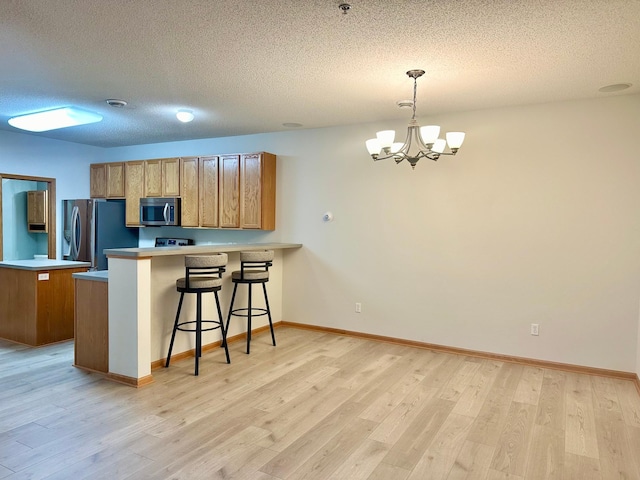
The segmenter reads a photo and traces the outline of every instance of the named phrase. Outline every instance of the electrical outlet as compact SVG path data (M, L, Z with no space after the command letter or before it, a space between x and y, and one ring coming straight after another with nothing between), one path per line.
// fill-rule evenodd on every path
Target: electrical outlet
M536 336L540 335L539 334L539 324L532 323L531 326L531 335Z
M358 302L356 303L355 304L355 312L357 313L361 313L362 309L362 304Z

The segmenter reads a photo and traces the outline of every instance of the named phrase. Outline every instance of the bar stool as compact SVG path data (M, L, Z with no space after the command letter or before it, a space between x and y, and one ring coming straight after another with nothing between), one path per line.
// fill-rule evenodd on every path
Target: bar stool
M226 334L218 294L222 287L222 274L225 270L228 258L226 253L211 255L185 255L185 277L179 278L176 282L177 291L181 293L167 357L165 367L169 367L172 350L177 330L191 332L195 332L196 336L195 361L195 375L199 375L199 359L202 353L202 332L214 330L220 327L222 336L222 344L225 349L227 363L231 363L226 343ZM196 320L179 322L180 314L185 293L196 293ZM211 292L215 294L218 316L218 320L202 320L202 294ZM208 327L203 329L203 324Z
M274 331L266 288L266 284L269 280L269 267L271 267L274 254L274 250L267 250L265 251L250 251L240 252L241 270L232 272L232 280L234 287L227 320L226 329L228 331L231 315L235 316L246 317L248 321L247 332L247 346L246 353L250 354L251 328L252 317L268 315L269 324L270 328L273 346L276 346ZM248 308L233 308L238 284L248 284ZM257 308L252 306L252 285L258 283L262 284L266 308Z

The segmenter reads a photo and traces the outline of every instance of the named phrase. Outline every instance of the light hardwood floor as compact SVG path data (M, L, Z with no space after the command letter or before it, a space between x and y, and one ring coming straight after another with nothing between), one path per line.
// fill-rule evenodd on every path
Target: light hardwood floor
M35 349L0 341L0 479L99 479L374 479L378 480L453 479L574 479L585 480L640 479L640 398L632 382L545 369L426 350L337 335L284 327L277 330L278 347L271 347L268 333L254 337L250 355L243 354L244 342L231 343L232 365L227 365L220 349L204 353L198 377L194 377L192 357L153 372L155 384L139 389L113 383L71 367L74 345L67 343Z

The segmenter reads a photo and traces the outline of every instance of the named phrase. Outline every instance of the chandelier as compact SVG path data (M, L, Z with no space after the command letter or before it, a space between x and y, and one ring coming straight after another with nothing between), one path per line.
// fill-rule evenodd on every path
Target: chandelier
M407 136L404 143L394 142L395 136L395 130L388 130L377 132L376 138L366 140L366 146L373 160L382 160L393 158L397 164L406 159L414 169L417 162L422 158L427 158L436 162L441 155L455 155L462 144L465 136L465 132L446 132L446 140L438 138L440 133L440 126L432 125L420 127L416 121L416 101L417 79L426 73L422 70L410 70L405 74L414 80L413 97L413 114L408 126ZM449 152L444 152L448 144Z

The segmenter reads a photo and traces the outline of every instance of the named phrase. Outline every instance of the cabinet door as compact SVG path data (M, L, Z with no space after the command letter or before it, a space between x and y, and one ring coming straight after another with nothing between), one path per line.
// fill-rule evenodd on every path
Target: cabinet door
M220 166L219 167L219 226L223 228L239 228L240 224L240 210L239 206L240 194L239 190L240 172L240 155L226 155L219 157Z
M275 155L267 153L241 155L241 185L240 192L241 228L271 230L275 230L275 199L276 177L276 159Z
M180 197L180 158L172 158L170 159L162 159L162 197Z
M140 226L140 212L139 210L140 200L144 195L144 180L145 166L143 161L131 161L125 163L125 179L126 201L126 226Z
M45 225L47 218L47 192L46 190L39 191L27 191L28 199L27 203L28 205L28 213L27 215L29 224L38 224Z
M106 198L125 198L124 166L124 162L118 162L116 163L107 163L107 187Z
M162 163L160 159L156 160L149 160L145 161L145 197L158 197L162 196Z
M42 190L38 191L27 191L27 229L29 232L42 233L48 233L48 213L47 190Z
M107 193L107 181L106 164L90 164L90 198L105 198Z
M181 158L181 184L180 188L182 193L181 198L181 226L186 227L197 227L199 224L199 208L198 161L197 157Z
M241 156L241 185L240 192L241 198L240 208L241 228L256 229L261 229L261 154L251 154Z
M276 224L276 156L270 153L263 152L261 155L261 200L261 230L275 230Z
M199 180L200 186L199 190L200 198L200 226L205 227L219 227L218 214L218 165L219 161L216 155L211 157L200 157L199 174Z

